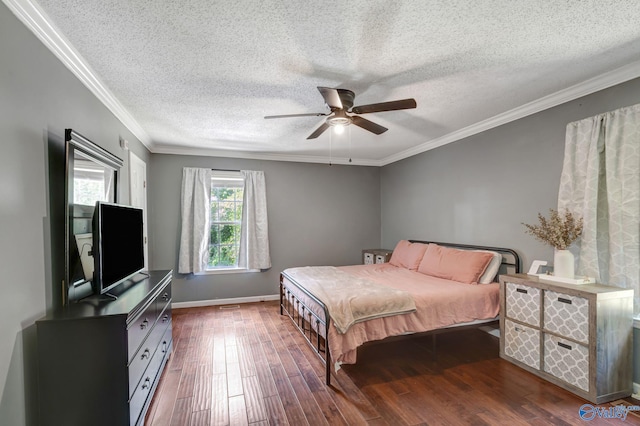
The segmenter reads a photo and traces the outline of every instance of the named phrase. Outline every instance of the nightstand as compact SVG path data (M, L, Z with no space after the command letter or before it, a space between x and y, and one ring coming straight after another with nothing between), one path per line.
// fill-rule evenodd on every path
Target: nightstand
M386 263L391 259L392 250L380 249L362 249L363 260L363 264L375 264Z

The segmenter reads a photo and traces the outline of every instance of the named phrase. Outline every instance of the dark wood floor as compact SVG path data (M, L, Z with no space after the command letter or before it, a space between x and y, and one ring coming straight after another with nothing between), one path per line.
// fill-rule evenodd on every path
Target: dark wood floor
M578 411L585 401L514 366L498 357L498 338L477 329L447 332L437 336L437 353L433 356L431 336L393 338L359 348L357 364L344 367L332 380L332 387L324 386L324 367L287 317L279 315L277 301L234 306L180 309L173 310L174 350L147 416L146 425L266 425L271 424L308 425L494 425L508 425L640 424L640 417L631 412L625 420L596 418L588 423L580 419ZM627 403L640 405L640 401L627 398Z

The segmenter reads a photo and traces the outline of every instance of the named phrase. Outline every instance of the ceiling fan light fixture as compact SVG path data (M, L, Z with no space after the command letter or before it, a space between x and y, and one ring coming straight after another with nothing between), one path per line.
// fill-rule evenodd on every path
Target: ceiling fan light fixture
M352 124L374 134L379 135L387 131L387 128L359 116L361 114L410 109L418 107L416 101L412 98L357 106L353 106L355 95L353 91L346 89L322 87L319 86L318 89L325 101L325 106L332 112L328 113L311 113L265 116L265 119L310 116L328 116L324 122L306 138L309 139L315 139L328 129L334 126L334 133L339 134L344 131L344 127ZM353 116L346 113L358 114Z
M333 126L334 132L335 134L339 135L343 134L345 129L345 125L343 124L337 124Z
M333 115L327 118L326 122L329 126L333 127L336 134L340 134L344 132L344 128L352 123L352 118L345 113L344 110L338 110L334 111Z
M350 117L331 117L326 120L329 125L335 127L339 126L344 127L349 125L353 122L352 121Z

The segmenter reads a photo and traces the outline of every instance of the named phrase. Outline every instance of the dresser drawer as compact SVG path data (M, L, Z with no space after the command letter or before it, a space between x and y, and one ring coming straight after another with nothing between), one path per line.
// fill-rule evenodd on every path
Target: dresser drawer
M168 357L172 350L172 327L169 326L165 331L162 337L158 350L164 358Z
M155 300L158 314L157 324L164 330L167 324L171 324L171 304L172 290L171 286L167 286L159 293Z
M140 419L140 415L143 411L147 400L152 390L159 375L159 368L164 358L162 351L158 350L152 357L143 377L138 385L134 390L133 395L130 400L130 425L142 424L145 419Z
M575 340L587 344L589 337L589 304L586 298L579 297L547 290L544 294L544 329Z
M130 397L136 388L156 351L162 346L162 338L167 328L171 323L171 318L170 313L162 312L160 321L159 319L145 340L131 360L128 369L129 375ZM161 320L167 316L168 321L163 321Z
M162 312L167 304L167 303L171 301L172 295L172 288L171 286L167 286L159 293L155 300L157 312Z
M172 318L171 313L171 308L170 304L168 304L165 309L160 315L157 322L158 326L164 329L167 325L171 323Z
M585 391L589 391L589 356L587 347L577 343L563 339L552 335L544 334L544 371L564 381Z
M374 264L374 254L372 253L364 253L363 256L363 262L365 265Z
M134 391L133 395L130 400L130 425L142 425L145 417L140 415L145 412L145 408L149 403L152 396L152 392L157 383L160 379L162 371L160 367L164 364L172 350L172 331L171 327L167 327L162 335L157 349L150 361L147 369L142 379Z
M506 316L513 319L535 326L540 326L540 304L541 300L540 295L541 289L510 283L506 283Z
M540 331L505 319L504 354L527 365L536 369L540 369Z
M130 360L136 352L152 328L158 316L157 305L152 301L148 306L130 326L127 331L128 347L128 360Z

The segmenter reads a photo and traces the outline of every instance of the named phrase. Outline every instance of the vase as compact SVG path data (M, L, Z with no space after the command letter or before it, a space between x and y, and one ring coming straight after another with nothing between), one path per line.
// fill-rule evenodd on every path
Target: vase
M554 256L554 267L553 271L555 277L567 278L574 279L574 255L568 250L561 250L555 249Z

